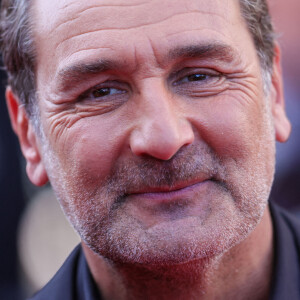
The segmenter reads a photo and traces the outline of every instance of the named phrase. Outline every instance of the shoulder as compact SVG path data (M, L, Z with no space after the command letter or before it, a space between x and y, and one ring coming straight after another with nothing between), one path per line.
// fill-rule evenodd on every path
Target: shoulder
M46 286L34 295L30 300L69 300L74 299L74 292L76 284L76 276L79 259L82 251L80 245L78 245L69 256L62 266L59 270Z
M270 203L270 209L272 217L275 234L284 234L288 232L293 236L293 242L299 245L300 241L300 217L299 217L292 213L288 211L273 203Z
M270 299L277 300L287 299L292 300L300 299L300 218L282 208L270 202L270 209L272 217L274 236L274 250L273 269L272 290Z

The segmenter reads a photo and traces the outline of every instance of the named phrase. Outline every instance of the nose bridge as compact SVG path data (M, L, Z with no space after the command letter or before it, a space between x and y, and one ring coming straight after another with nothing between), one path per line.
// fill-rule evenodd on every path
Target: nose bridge
M179 105L172 96L171 92L167 89L162 81L157 78L151 78L145 81L141 90L138 101L138 109L137 113L139 121L137 126L132 133L130 141L130 146L133 153L137 155L148 155L163 160L167 160L177 153L182 146L192 143L194 139L193 131L191 126L181 110L180 109Z

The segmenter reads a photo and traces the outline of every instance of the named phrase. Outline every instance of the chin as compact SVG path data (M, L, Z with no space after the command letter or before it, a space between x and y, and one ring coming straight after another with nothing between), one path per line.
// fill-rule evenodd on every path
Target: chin
M243 214L237 209L228 209L221 207L207 216L205 220L195 216L159 223L151 227L146 229L136 220L123 220L119 218L118 221L104 226L99 227L97 231L81 231L81 237L91 250L99 255L119 264L135 264L144 265L149 267L184 264L192 261L212 259L224 254L247 238L260 221L263 214L263 209L261 208L259 213L244 211Z

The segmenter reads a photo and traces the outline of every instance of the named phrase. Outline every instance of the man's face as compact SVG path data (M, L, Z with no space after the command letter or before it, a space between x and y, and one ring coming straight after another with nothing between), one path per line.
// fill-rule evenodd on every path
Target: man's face
M37 89L44 138L40 141L42 158L52 185L66 214L84 241L97 253L116 260L144 263L177 263L219 254L243 240L259 222L263 214L273 177L274 161L274 134L272 118L263 89L260 69L254 46L240 13L238 1L222 0L115 1L94 0L90 1L46 1L36 0L33 11L35 20L37 55Z

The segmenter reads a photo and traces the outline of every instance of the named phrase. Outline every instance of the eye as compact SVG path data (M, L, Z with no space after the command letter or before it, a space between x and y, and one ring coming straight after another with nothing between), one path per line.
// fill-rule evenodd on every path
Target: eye
M201 86L210 86L216 83L222 77L222 73L215 71L217 70L202 68L184 68L178 72L173 73L171 77L175 76L174 77L173 85L177 86L183 84L183 85L188 84L197 84L197 85L201 84Z
M194 74L187 76L186 76L180 81L183 82L187 82L200 81L204 81L208 79L210 75L204 74L198 73L200 74Z
M184 68L174 74L172 84L175 89L176 93L192 97L203 97L212 95L217 94L224 90L227 86L226 81L226 75L217 71L213 69L207 68Z
M110 81L98 85L89 89L81 95L80 96L78 100L81 101L97 101L95 100L104 101L112 101L116 99L117 100L121 96L127 92L126 85L120 82Z
M106 96L117 94L124 93L124 91L114 88L106 87L102 87L104 88L98 88L91 91L91 96L92 94L93 98L100 98Z
M201 82L201 84L210 84L219 79L221 75L221 74L213 70L198 69L194 69L186 68L177 73L176 77L178 78L174 83L174 85L186 84L191 83Z

